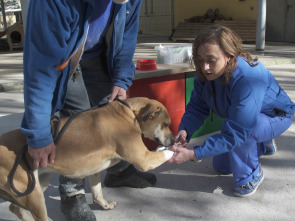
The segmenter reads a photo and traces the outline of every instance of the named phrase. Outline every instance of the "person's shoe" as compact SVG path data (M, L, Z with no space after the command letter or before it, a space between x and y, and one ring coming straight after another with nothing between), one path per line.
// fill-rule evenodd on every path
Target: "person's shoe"
M86 198L84 194L79 194L74 196L61 199L61 210L64 214L66 217L67 221L96 221L96 218L93 211L90 208L86 201Z
M256 191L258 187L262 182L264 179L264 175L262 170L260 167L260 170L256 177L251 181L250 181L246 184L239 187L235 187L234 191L234 195L241 197L247 197L253 195Z
M266 153L265 151L264 155L274 155L277 150L277 145L276 147L275 139L273 139L269 141L264 143L265 149L266 147Z
M156 177L154 174L146 172L141 172L136 169L133 165L130 165L130 166L120 173L112 174L107 173L104 180L104 185L107 187L123 187L142 188L151 187L155 185L156 181Z

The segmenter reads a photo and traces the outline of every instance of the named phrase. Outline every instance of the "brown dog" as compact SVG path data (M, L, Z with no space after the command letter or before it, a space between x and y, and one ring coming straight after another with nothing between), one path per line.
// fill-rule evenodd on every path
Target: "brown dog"
M24 209L29 210L35 220L47 220L47 214L43 192L49 184L49 173L53 171L72 178L82 178L88 176L89 183L92 191L93 201L98 204L104 209L113 209L117 203L113 201L107 201L103 198L100 179L100 172L117 163L123 159L138 167L140 170L145 171L156 168L168 160L174 153L168 150L156 152L149 152L142 140L141 134L150 139L157 141L163 145L167 146L172 144L174 138L169 128L170 120L168 113L165 107L157 101L144 98L132 98L125 100L129 107L119 102L115 101L101 108L80 113L71 123L65 132L57 145L55 162L52 164L49 163L47 168L40 168L34 171L36 179L36 185L32 193L26 196L20 197L12 191L11 187L8 180L15 160L26 143L25 135L19 130L13 130L0 136L0 197L11 202L9 209L22 220L32 220L25 212ZM14 184L17 190L21 192L26 191L31 182L26 169L25 163L21 161L16 171L14 178ZM26 157L32 168L32 160L27 153ZM61 119L61 127L65 124L67 118ZM51 124L56 125L55 121Z

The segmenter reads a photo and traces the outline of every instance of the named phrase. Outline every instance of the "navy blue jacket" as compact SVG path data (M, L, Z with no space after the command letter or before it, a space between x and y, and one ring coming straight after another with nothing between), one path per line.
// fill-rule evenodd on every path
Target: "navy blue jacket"
M87 33L91 14L93 13L93 0L76 0L72 1L64 0L30 0L25 33L24 52L24 93L25 111L21 126L21 130L26 134L28 146L37 147L43 147L49 145L52 141L52 137L50 129L50 116L57 111L62 109L65 99L67 89L67 85L70 75L70 63L63 69L59 71L56 68L65 63L80 45ZM140 8L141 0L131 0L127 3L122 5L116 4L115 6L114 17L107 40L108 44L108 67L113 85L127 89L131 86L135 71L135 67L132 60L136 46Z

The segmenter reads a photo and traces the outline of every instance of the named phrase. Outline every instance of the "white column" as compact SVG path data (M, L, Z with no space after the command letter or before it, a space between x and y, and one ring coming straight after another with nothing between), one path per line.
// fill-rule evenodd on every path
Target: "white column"
M5 31L7 28L6 16L4 4L4 0L1 0L1 9L3 20L3 25Z
M30 0L21 0L21 1L22 17L24 30L25 30L26 20L27 14L29 3Z
M265 38L266 20L266 0L258 0L257 7L257 14L256 33L256 50L259 51L263 51L265 47Z

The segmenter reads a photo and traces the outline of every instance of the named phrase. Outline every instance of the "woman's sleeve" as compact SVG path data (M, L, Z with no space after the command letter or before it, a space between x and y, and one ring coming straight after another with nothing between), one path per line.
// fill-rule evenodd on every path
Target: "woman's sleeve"
M195 149L195 153L198 159L209 157L221 154L229 151L235 148L235 147L243 145L247 140L252 130L255 126L257 122L258 116L260 113L264 96L266 89L266 84L262 81L255 78L249 78L241 77L235 84L232 88L231 95L230 99L231 103L229 110L229 117L225 121L222 126L221 133L213 135L206 140L203 145Z
M184 130L188 133L187 142L189 142L190 138L193 134L196 131L201 127L204 122L204 121L208 116L210 112L210 109L204 100L204 98L202 97L204 85L202 84L198 78L194 78L194 88L191 94L190 100L186 107L185 113L184 114L181 120L178 131L179 130Z

